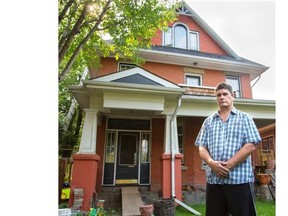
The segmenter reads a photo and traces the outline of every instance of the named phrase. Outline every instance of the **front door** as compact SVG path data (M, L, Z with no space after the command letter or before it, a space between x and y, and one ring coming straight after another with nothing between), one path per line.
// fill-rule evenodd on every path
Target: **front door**
M118 148L117 152L116 173L116 184L137 184L138 182L138 159L139 143L138 145L139 139L139 133L135 132L119 132L118 135Z

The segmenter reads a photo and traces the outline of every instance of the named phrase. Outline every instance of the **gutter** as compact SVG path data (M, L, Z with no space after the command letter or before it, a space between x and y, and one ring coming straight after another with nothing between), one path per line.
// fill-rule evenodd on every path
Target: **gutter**
M200 213L194 209L184 203L176 198L175 187L175 151L172 145L173 138L172 135L172 125L176 123L175 121L176 119L178 110L181 105L182 98L183 94L178 97L178 102L177 106L174 111L174 112L170 121L170 141L171 159L171 198L177 203L188 210L189 211L196 215L201 215L201 213Z

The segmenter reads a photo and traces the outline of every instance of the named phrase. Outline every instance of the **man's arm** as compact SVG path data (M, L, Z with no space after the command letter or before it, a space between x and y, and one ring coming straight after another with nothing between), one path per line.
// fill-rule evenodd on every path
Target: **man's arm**
M248 157L256 148L255 144L251 143L245 143L242 148L231 158L227 161L227 163L226 167L230 170L239 164L245 161Z
M212 170L214 172L219 176L224 177L225 177L229 174L230 170L227 168L226 167L227 162L217 161L213 160L213 159L210 155L210 154L206 147L202 146L199 146L199 154L200 156Z

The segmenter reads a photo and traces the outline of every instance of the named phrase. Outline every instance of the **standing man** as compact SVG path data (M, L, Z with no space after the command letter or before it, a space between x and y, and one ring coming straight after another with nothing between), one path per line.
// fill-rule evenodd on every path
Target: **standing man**
M199 146L199 153L201 158L205 161L208 166L206 173L207 182L206 189L206 216L225 216L230 214L233 216L257 216L254 200L253 188L254 176L251 159L251 153L255 150L256 146L261 140L259 133L253 120L249 115L236 109L233 104L234 96L232 87L226 83L219 83L216 88L216 92L217 102L219 109L215 114L205 119L201 129L195 142L195 146Z

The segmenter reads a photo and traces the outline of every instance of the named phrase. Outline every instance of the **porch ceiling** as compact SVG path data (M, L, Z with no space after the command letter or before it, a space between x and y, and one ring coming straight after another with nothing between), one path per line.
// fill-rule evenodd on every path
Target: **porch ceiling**
M217 105L215 97L209 97L197 96L183 95L182 105L179 110L178 115L185 116L200 116L204 117L213 114L217 109ZM253 119L258 119L269 120L275 121L275 101L271 100L244 99L236 98L234 101L234 106L238 109L247 113L252 116ZM263 124L259 122L259 125Z

